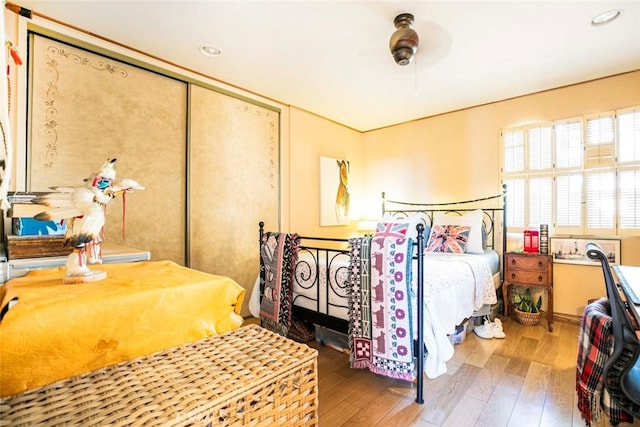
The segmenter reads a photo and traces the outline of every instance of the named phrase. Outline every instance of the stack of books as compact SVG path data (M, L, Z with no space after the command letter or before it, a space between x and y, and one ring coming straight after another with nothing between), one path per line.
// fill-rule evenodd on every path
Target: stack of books
M57 256L65 256L72 252L73 248L64 246L64 235L66 231L66 224L62 221L41 221L34 218L38 213L45 211L47 207L33 202L39 193L15 193L9 195L8 200L11 206L7 213L7 218L11 220L11 232L6 235L7 258L12 259L18 259Z

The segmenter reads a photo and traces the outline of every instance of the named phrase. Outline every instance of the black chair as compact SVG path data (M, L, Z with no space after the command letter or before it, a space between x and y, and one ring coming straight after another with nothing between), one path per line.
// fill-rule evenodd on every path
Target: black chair
M614 350L605 363L603 372L605 385L612 399L625 411L636 418L640 418L640 342L628 316L626 302L622 299L617 285L614 280L607 257L598 245L590 242L586 245L587 249L587 256L592 259L600 261L603 270L607 295L611 306L612 326L614 337Z

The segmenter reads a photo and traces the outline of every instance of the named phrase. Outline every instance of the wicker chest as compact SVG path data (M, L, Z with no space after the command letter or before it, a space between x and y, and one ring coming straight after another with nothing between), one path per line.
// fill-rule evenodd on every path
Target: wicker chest
M270 426L274 425L303 426L318 425L317 351L272 333L256 325L250 325L228 333L215 336L64 380L0 400L0 425L109 425L113 426L136 425L179 425Z

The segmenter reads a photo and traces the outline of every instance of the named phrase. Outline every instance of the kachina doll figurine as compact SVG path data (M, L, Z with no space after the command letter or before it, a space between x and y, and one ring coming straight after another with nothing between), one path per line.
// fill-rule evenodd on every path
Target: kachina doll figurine
M51 187L56 192L48 193L35 199L35 203L46 205L47 209L34 217L39 220L67 220L67 230L65 236L65 245L71 245L74 249L67 259L66 266L66 273L63 279L63 283L83 283L106 279L106 272L88 269L87 263L94 264L102 264L101 253L101 236L106 218L105 213L106 205L117 196L137 190L145 190L138 183L130 179L122 179L115 182L116 174L114 166L117 159L107 159L100 170L87 178L84 186L70 187Z

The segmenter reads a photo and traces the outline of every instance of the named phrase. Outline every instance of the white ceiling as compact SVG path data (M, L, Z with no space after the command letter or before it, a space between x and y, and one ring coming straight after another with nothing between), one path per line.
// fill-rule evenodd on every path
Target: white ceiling
M44 15L164 59L284 104L295 106L359 130L364 131L463 108L634 70L640 69L640 1L480 1L267 1L172 1L16 0L17 4L30 9L38 15ZM416 62L404 67L393 62L388 46L395 16L405 12L414 14L420 45ZM619 8L624 12L615 22L593 28L589 22L596 14ZM198 51L201 45L214 45L223 51L219 57L207 58Z

